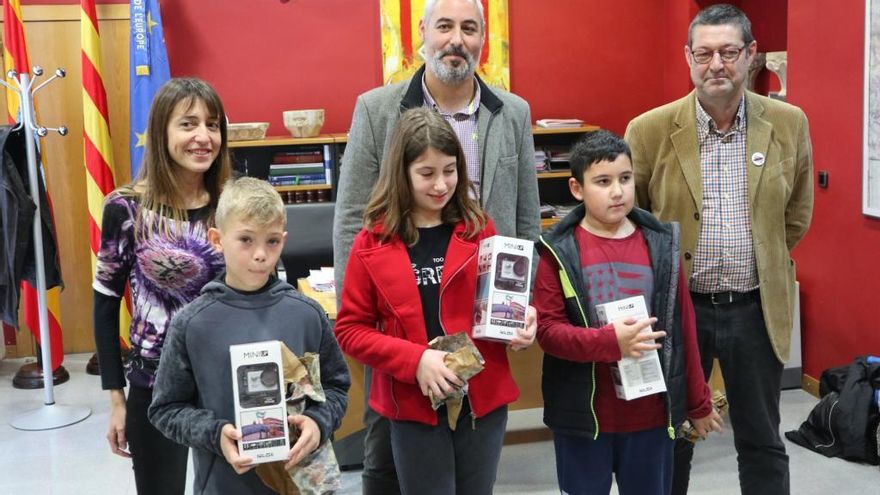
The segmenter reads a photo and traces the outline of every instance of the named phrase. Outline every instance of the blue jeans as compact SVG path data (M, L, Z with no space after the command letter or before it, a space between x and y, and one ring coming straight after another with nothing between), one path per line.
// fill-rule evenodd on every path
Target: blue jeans
M571 435L554 432L554 445L556 453L557 476L561 492L570 495L606 495L610 492L613 473L616 479L619 495L668 495L671 487L673 447L674 443L669 437L666 426L647 430L624 433L600 433L594 441L592 437Z
M693 299L696 316L698 339L704 374L707 380L711 372L714 358L718 358L724 381L738 462L741 493L749 495L787 495L790 491L788 457L779 433L780 414L779 410L780 392L783 365L775 355L765 326L759 293L755 291L752 296L730 304L714 304L704 296L695 295ZM687 493L694 444L679 439L675 449L674 495L683 495Z

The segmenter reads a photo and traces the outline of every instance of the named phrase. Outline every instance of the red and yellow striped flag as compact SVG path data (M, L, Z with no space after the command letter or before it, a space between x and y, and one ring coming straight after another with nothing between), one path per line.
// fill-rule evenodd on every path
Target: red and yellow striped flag
M3 35L4 63L4 74L12 69L19 73L28 73L30 69L20 5L20 0L4 0L3 4L4 14L4 31ZM60 288L56 287L47 291L48 319L51 345L52 369L56 370L63 360L63 344L61 331ZM22 294L25 322L40 344L40 338L38 307L36 289L26 282L22 282ZM6 89L8 119L9 123L15 123L19 117L19 98L12 90ZM51 196L47 181L47 196ZM41 154L41 159L46 162L45 154ZM50 199L49 204L50 211L52 208Z
M103 202L106 195L113 191L115 184L107 99L103 76L100 36L94 0L81 0L81 49L83 114L84 120L83 132L84 160L86 171L86 192L89 215L89 236L92 260L92 274L94 275L97 254L100 248ZM129 345L129 334L130 314L125 303L120 310L120 338L124 345Z

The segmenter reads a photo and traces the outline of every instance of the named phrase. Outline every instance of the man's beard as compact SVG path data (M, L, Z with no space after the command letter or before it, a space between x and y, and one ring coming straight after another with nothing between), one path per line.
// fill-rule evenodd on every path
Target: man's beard
M473 76L476 66L477 61L470 53L463 48L459 47L454 47L449 49L436 52L428 61L430 67L435 74L443 83L451 85L458 84ZM454 67L444 63L442 59L448 55L456 55L461 57L466 61Z

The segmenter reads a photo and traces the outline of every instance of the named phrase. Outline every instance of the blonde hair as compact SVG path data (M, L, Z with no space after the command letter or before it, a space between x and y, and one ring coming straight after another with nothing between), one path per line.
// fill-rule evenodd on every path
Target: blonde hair
M209 214L206 223L210 227L213 223L213 216L223 184L230 178L231 160L227 145L227 126L225 110L218 94L207 82L194 78L172 78L161 87L153 98L148 118L145 150L139 174L131 183L118 189L118 193L124 196L137 198L141 214L137 216L137 232L142 236L150 237L156 229L173 236L168 223L179 226L189 219L183 203L183 196L175 176L177 165L172 158L168 149L168 125L177 104L183 103L187 111L199 102L203 102L211 117L217 119L220 127L221 141L218 155L204 175L204 186L209 195ZM143 217L155 218L156 224L147 229Z
M222 230L230 220L234 219L260 227L279 224L286 225L286 211L285 206L278 192L266 181L250 177L243 177L227 181L220 196L215 214L215 222L218 228Z
M383 228L379 235L382 242L387 241L396 233L408 247L418 243L418 230L411 216L413 206L412 183L408 172L411 164L430 148L448 156L456 157L457 184L452 196L441 212L442 222L449 224L464 220L466 227L466 238L472 238L487 225L487 216L470 194L474 187L468 177L465 156L456 134L448 122L432 110L422 107L409 110L403 114L395 127L388 149L384 156L378 180L365 210L364 225L368 230L381 223Z

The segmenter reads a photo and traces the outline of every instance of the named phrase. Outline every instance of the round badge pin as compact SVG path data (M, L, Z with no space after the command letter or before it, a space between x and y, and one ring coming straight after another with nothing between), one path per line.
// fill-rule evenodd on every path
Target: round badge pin
M759 167L764 165L765 161L765 157L763 153L759 152L754 152L751 157L751 160L754 165Z

